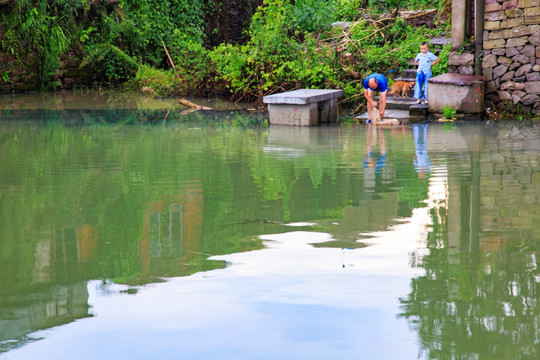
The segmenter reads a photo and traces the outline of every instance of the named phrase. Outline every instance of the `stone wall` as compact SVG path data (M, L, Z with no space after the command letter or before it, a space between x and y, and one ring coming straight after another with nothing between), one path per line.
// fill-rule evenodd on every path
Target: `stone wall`
M34 54L31 54L23 61L17 61L17 59L9 54L0 54L0 94L15 93L38 90L39 88L39 82L38 75L34 72L37 66ZM61 57L58 70L55 77L59 84L56 88L69 89L86 87L92 84L92 77L86 69L78 69L81 59L71 52ZM0 42L2 38L0 30Z
M474 49L466 48L459 52L451 51L449 54L449 67L448 72L466 75L473 75L475 62L474 55Z
M510 105L515 106L519 104L524 111L540 114L540 0L485 0L482 73L486 78L486 104L496 105L500 108Z

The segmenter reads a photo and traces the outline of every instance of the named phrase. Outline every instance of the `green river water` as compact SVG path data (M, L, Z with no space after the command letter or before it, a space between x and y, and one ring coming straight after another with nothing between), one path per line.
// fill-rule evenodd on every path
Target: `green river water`
M539 253L540 229L540 126L515 123L429 123L382 129L355 123L308 128L268 126L265 114L222 110L186 112L174 101L67 94L60 96L29 95L0 98L0 358L13 359L540 359Z

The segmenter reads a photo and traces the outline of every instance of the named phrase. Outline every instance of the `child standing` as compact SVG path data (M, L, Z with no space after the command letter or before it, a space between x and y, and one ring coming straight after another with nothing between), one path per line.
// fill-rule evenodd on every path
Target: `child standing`
M439 60L439 58L429 51L427 42L422 42L420 48L421 52L417 55L415 59L415 63L418 67L417 72L415 87L414 96L417 100L417 103L421 103L423 97L425 104L428 104L428 79L432 77L431 66L435 65ZM422 95L422 85L424 89L422 97Z

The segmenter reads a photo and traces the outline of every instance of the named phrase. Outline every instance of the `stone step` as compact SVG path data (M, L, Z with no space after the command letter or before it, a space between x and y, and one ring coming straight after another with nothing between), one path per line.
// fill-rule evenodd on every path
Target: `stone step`
M441 37L433 37L435 38L431 38L428 42L429 44L434 46L438 46L442 47L443 46L451 43L451 38Z
M409 110L410 106L414 105L416 101L416 99L412 98L402 98L388 97L387 99L386 108L389 109L405 110Z
M412 98L405 98L388 96L387 98L386 105L386 109L405 110L409 110L410 106L416 104L416 99ZM376 96L375 100L379 102L379 100Z
M415 79L416 77L417 69L404 69L402 72L401 76L404 78L411 79Z
M421 118L419 117L414 117L416 116L411 117L408 110L394 110L390 109L385 111L385 115L384 119L394 119L398 120L400 124L405 124L410 120L417 120ZM354 117L362 122L363 122L368 119L368 113L366 112L362 114Z
M396 81L398 81L415 82L416 80L416 75L413 79L413 77L399 77L394 79L394 83Z
M410 116L416 116L427 117L428 113L428 105L424 104L413 104L415 105L410 106L409 111Z

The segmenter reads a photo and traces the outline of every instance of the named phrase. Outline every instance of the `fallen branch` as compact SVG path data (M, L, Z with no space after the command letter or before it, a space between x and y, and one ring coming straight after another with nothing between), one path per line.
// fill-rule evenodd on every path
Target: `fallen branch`
M198 105L191 102L187 100L182 98L183 99L179 99L179 103L190 108L192 108L196 110L212 110L212 108Z
M438 9L433 9L421 13L409 16L403 16L401 17L405 20L407 20L415 18L424 16L429 15L438 11Z
M378 29L369 35L365 37L358 40L353 40L359 42L363 40L367 39L371 37L377 33L381 33L381 34L385 39L384 33L383 35L382 30L384 30L390 27L394 26L394 24L391 24L382 28Z
M190 114L190 113L198 111L200 109L190 108L185 110L184 110L179 113L179 115L184 116Z
M355 110L354 109L354 114L360 113L358 112L363 108L364 104L362 103L361 102Z
M338 104L341 104L346 102L357 97L363 96L363 93L359 93L354 95L353 95L338 102Z
M357 47L349 36L344 31L343 33L344 37L357 49L360 54L361 52L360 48Z
M177 78L179 78L179 76L177 72L176 68L173 61L171 57L163 40L161 38L161 41L167 56L172 66L174 71Z

